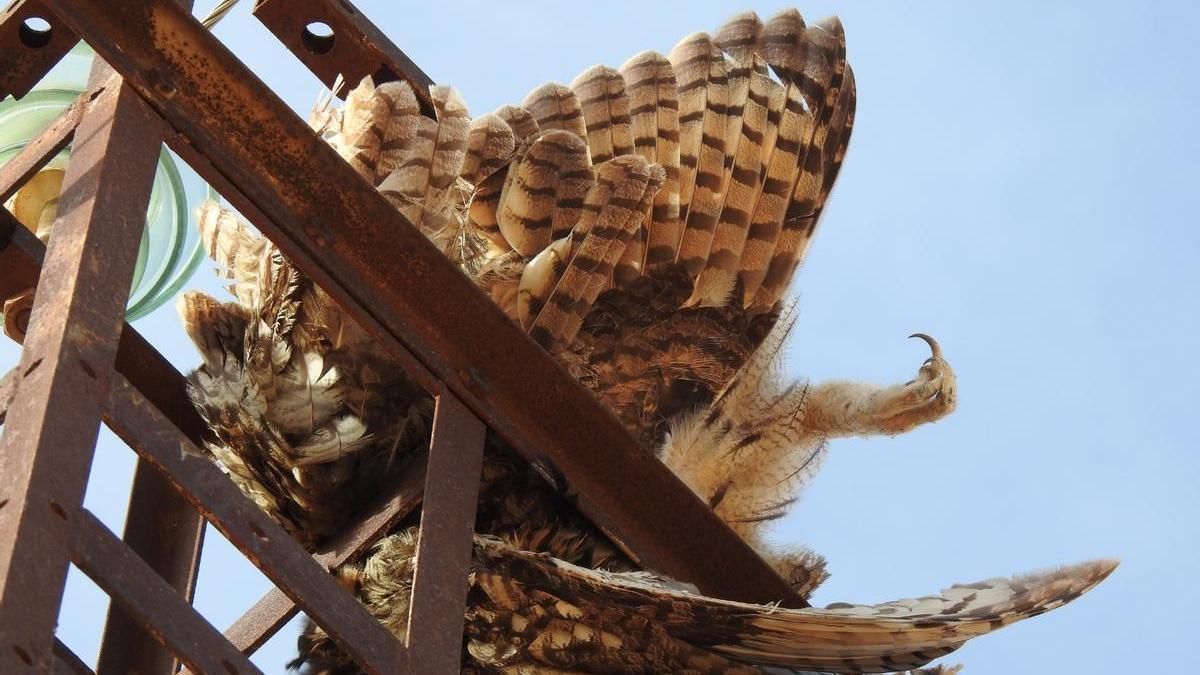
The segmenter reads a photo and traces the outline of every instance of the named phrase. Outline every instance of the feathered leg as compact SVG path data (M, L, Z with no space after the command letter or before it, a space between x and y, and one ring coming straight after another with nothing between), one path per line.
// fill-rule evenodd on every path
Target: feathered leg
M844 381L831 381L811 386L804 414L804 425L810 432L827 438L860 435L894 435L908 431L922 424L937 421L954 410L957 401L955 376L936 341L924 334L915 334L930 344L933 354L920 368L917 378L907 383L883 387L877 385Z

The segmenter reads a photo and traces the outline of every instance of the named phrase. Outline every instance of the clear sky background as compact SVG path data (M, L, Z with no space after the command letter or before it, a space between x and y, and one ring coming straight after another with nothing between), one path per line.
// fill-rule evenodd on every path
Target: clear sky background
M962 3L808 2L799 7L812 20L837 12L846 26L860 96L854 139L810 257L795 284L802 313L789 352L795 376L896 382L910 379L928 351L904 336L920 330L938 337L959 377L960 409L948 419L901 437L837 442L802 502L776 532L778 541L803 543L828 557L833 577L817 594L817 602L871 602L929 593L946 585L1104 556L1122 557L1122 567L1096 591L1067 607L972 642L947 660L964 662L969 674L1165 672L1191 662L1196 629L1189 610L1200 603L1196 515L1200 514L1197 414L1198 189L1200 144L1196 130L1200 5L1186 2ZM714 29L729 15L751 7L765 17L787 5L776 2L418 3L358 0L357 5L435 79L458 87L475 114L518 101L547 79L566 82L595 62L617 65L644 48L666 52L685 33ZM249 14L244 2L216 32L292 106L306 113L320 86ZM220 537L210 530L196 604L217 627L225 627L268 588L267 582ZM86 503L115 529L122 523L133 455L105 431ZM86 660L94 660L106 599L85 577L71 573L59 635ZM198 362L170 306L136 324L182 370ZM295 623L253 659L268 673L278 673L294 652ZM0 366L16 362L16 350L3 343ZM218 292L202 269L192 285Z

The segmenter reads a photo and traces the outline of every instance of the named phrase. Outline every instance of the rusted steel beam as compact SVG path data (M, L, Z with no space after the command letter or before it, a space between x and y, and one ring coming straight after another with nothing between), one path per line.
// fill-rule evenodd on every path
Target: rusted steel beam
M203 519L160 475L139 459L134 478L124 536L131 548L185 597L191 598L203 534ZM136 330L125 323L117 349L116 366L180 430L196 443L202 442L205 426L188 399L183 378ZM118 606L111 605L99 662L100 672L173 672L174 657L125 615ZM41 241L17 223L12 231L8 245L0 248L0 289L36 284L45 249Z
M169 418L171 422L195 443L200 444L208 429L188 398L184 379L167 360L129 324L124 324L117 349L116 368L145 396L149 399ZM20 290L37 284L46 246L11 216L6 209L0 208L0 301Z
M71 555L75 564L104 590L147 630L196 672L250 674L262 672L237 650L175 590L163 580L89 511L79 508L70 518L74 521L71 536Z
M0 501L8 502L0 512L0 672L21 672L31 667L48 670L52 664L53 633L67 570L68 515L81 504L99 427L101 409L113 368L122 322L159 151L161 122L132 89L122 87L98 98L80 123L75 149L66 170L58 216L38 285L31 324L21 353L19 393L9 412L4 434L0 439Z
M91 101L101 94L106 86L115 86L120 81L112 81L86 90L64 109L62 113L13 157L0 168L0 203L5 202L24 184L71 142L83 111Z
M179 132L271 220L256 224L299 266L399 357L400 347L410 349L462 401L525 456L550 465L565 478L565 491L600 528L644 566L695 584L705 593L744 601L802 603L789 586L651 454L637 444L616 419L517 328L380 195L372 189L239 61L189 16L161 1L45 0L48 4L134 85Z
M55 20L51 13L40 0L16 0L0 14L0 99L10 95L18 98L24 96L57 62L63 58L78 41L78 37L63 23ZM41 32L26 23L32 19L41 19L49 22L49 31Z
M285 593L276 588L272 588L264 596L241 615L224 633L226 639L243 653L249 655L255 652L299 613L299 608Z
M347 86L339 93L342 97L364 77L371 76L376 84L402 79L411 85L426 115L433 116L433 108L429 87L433 82L422 70L360 11L347 0L258 0L252 13L302 62L328 87L332 87L339 74L343 77ZM329 30L328 34L318 34L307 27L315 24L324 24Z
M394 484L382 493L380 498L362 512L354 524L347 528L321 547L314 557L321 565L331 568L342 565L366 550L395 525L420 505L423 497L428 459L423 455L412 459L397 478Z
M398 477L396 483L382 494L380 499L364 511L355 524L321 547L313 558L326 569L333 569L356 557L368 548L421 503L427 459L422 455L412 461ZM272 589L225 631L226 637L245 654L253 653L298 612L295 603L278 589Z
M42 261L45 254L45 246L35 235L18 222L7 209L0 207L0 303L36 284ZM27 254L26 249L36 252L37 258Z
M425 493L419 529L415 567L407 630L407 643L413 668L420 673L453 675L461 670L464 614L484 446L485 425L451 393L444 392L437 397L425 485Z
M188 604L193 598L204 533L204 519L147 461L138 458L122 540L136 554ZM176 660L173 654L152 638L138 621L113 602L109 608L96 669L102 675L131 673L169 675L176 671Z
M246 498L216 465L168 422L166 418L121 376L114 377L107 404L109 426L134 450L157 469L220 531L255 565L319 624L369 673L391 672L391 665L404 661L404 649L378 621L305 552L303 548L261 510Z
M3 424L6 418L8 409L15 395L15 388L18 375L18 368L15 367L10 370L2 377L0 377L0 424Z
M52 650L56 660L54 671L57 675L95 675L94 671L89 667L71 650L63 643L59 639L55 638Z

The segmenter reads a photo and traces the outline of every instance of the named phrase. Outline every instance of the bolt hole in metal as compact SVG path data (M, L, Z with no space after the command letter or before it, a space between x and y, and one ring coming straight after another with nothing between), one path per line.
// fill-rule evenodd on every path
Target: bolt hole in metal
M32 666L33 662L29 652L17 645L13 645L12 649L21 660L27 665Z
M50 501L49 504L51 510L59 517L64 520L68 520L67 514L64 508L58 503L54 501Z
M51 40L53 33L53 28L49 22L43 18L34 16L28 18L20 24L18 31L21 43L30 49L39 49L46 46Z
M42 363L43 359L41 357L32 362L23 375L27 377Z
M331 27L326 23L315 21L307 24L301 34L301 42L308 51L315 55L322 55L327 53L333 48L336 37Z

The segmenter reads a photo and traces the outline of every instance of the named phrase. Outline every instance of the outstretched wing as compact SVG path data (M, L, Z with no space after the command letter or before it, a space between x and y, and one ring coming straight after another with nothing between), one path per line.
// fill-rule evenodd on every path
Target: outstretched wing
M640 642L650 642L668 654L679 642L692 648L687 658L717 662L723 659L738 665L840 673L887 672L919 667L962 646L967 640L1064 605L1097 585L1115 569L1116 561L1100 560L1038 573L951 586L934 595L873 605L834 604L824 608L790 609L725 601L692 593L643 573L612 573L581 568L546 556L519 551L493 538L478 537L473 582L495 607L482 607L475 612L510 612L518 618L510 621L533 629L529 642L519 641L513 648L531 661L550 665L591 652L610 659L626 647L645 648ZM740 672L707 668L696 672Z

